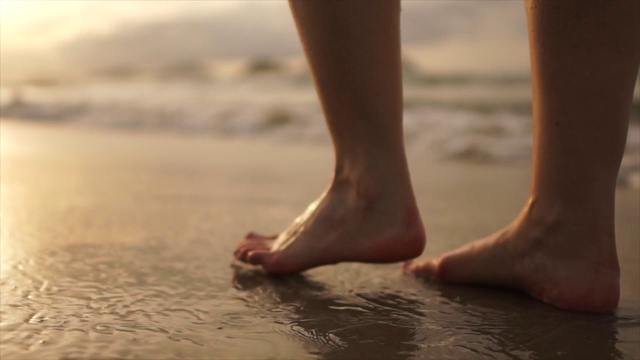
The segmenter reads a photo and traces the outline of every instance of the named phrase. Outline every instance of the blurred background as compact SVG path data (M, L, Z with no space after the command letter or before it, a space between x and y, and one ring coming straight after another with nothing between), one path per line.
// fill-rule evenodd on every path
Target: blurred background
M329 143L321 111L286 1L44 1L0 0L1 89L0 105L1 117L135 131L160 131L238 137L262 137L280 141ZM531 96L526 18L522 1L403 1L402 27L405 86L405 128L408 145L444 159L484 162L529 162L531 154ZM640 162L639 93L637 84L626 154L620 179L620 186L640 187Z

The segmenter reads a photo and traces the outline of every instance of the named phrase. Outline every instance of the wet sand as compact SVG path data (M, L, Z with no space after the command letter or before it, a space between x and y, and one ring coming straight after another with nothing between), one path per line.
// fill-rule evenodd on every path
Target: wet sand
M3 120L1 124L1 239L0 358L7 359L101 358L332 359L478 359L640 359L640 195L637 190L619 189L617 196L617 237L622 270L622 300L615 314L592 315L559 311L522 294L504 289L443 285L419 280L401 273L399 265L343 264L312 270L300 276L275 278L232 262L234 244L249 230L271 233L283 228L323 190L330 177L333 156L327 145L277 144L273 142L159 134L118 133ZM439 162L428 158L424 149L409 149L414 184L429 235L427 257L485 235L508 223L524 203L529 185L529 166L481 165Z

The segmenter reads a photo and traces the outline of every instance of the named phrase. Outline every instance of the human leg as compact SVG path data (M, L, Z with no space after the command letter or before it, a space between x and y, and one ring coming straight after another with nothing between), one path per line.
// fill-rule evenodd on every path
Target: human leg
M503 230L431 261L406 264L407 271L449 282L492 284L522 289L537 298L564 309L584 311L605 311L616 307L619 296L619 269L615 243L614 208L616 179L625 145L632 95L640 57L640 2L632 0L597 1L553 0L527 0L534 95L534 173L530 199L518 218Z
M269 272L279 274L295 273L317 266L345 261L378 262L402 261L418 256L424 247L425 236L412 188L404 148L402 124L402 87L399 32L400 0L378 1L327 1L291 1L290 4L312 73L335 148L336 162L334 177L327 191L317 200L286 230L277 236L268 237L250 233L237 247L235 255L238 260L261 266Z

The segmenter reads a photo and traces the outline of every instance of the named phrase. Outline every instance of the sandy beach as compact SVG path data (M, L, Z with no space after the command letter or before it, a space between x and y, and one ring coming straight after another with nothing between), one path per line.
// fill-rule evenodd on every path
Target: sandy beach
M622 269L620 306L614 314L586 314L563 312L514 291L492 288L443 285L417 279L402 273L399 265L339 264L309 271L299 276L276 278L233 262L233 246L250 230L273 234L288 225L327 185L334 164L330 144L277 143L273 141L176 134L91 129L2 119L1 126L0 358L4 359L117 358L160 359L377 359L640 359L640 191L621 187L617 194L617 244ZM427 258L490 233L510 222L524 204L528 193L530 170L526 162L508 165L437 161L429 157L423 149L408 148L415 190L428 233Z

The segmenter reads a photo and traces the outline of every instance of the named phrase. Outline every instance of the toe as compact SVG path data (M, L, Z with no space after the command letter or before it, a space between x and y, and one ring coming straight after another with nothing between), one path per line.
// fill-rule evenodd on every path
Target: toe
M273 253L266 249L256 249L249 252L246 257L246 262L247 262L254 265L264 265L272 255L272 254Z
M237 246L239 247L235 250L234 255L237 260L244 261L244 257L245 259L247 252L251 249L246 246Z
M411 260L403 263L402 266L403 271L407 273L413 273L414 270L416 265L415 261Z
M246 240L273 240L277 238L278 234L270 235L268 236L260 234L254 232L250 232L246 234L245 239Z
M237 245L234 255L238 260L245 261L247 255L249 251L260 249L266 249L270 248L275 240L273 236L265 237L259 237L250 233L246 238ZM255 237L249 237L250 235Z
M257 246L249 244L248 244L238 248L235 253L236 258L241 261L246 262L247 262L247 257L250 252L256 250L265 248L263 247Z
M429 260L422 262L411 261L404 263L403 268L405 272L413 274L417 276L430 278L433 279L438 279L438 268L439 260Z
M273 240L259 240L255 239L257 240L244 240L239 243L236 248L236 249L240 249L246 247L257 247L259 248L272 246Z

